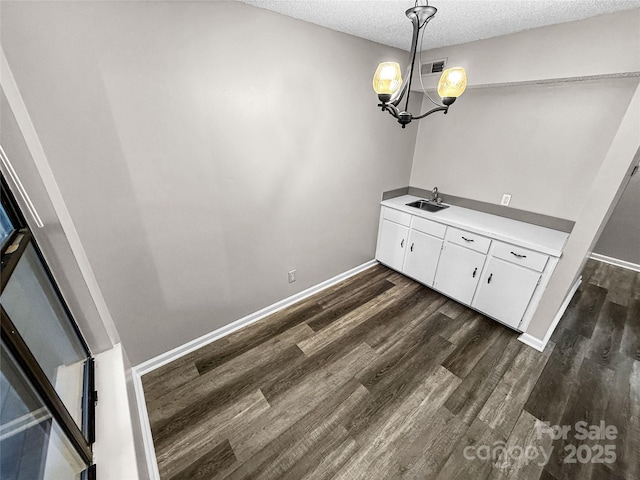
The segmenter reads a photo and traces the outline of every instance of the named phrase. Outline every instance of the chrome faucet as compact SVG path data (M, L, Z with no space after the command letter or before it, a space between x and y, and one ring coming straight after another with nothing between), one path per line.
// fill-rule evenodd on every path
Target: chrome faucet
M442 199L438 197L438 188L436 187L434 187L432 191L432 197L431 201L435 203L441 203L442 201Z

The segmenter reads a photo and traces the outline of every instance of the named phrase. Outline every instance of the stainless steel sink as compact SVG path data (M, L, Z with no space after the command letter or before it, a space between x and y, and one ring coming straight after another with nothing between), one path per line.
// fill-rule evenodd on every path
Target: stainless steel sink
M405 205L412 207L421 209L426 211L433 212L438 212L449 207L449 205L440 204L432 201L426 200L418 200Z

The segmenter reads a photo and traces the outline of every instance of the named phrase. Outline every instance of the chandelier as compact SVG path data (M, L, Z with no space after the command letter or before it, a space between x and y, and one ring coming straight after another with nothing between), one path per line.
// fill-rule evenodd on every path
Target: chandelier
M389 112L404 128L413 120L418 120L436 112L442 111L446 114L450 105L463 93L466 87L466 73L463 67L451 68L444 70L438 84L437 91L442 100L442 105L435 103L436 107L422 114L414 115L408 112L410 93L420 34L424 35L424 28L437 12L436 8L428 5L428 0L423 6L416 0L415 6L406 11L406 15L412 23L413 27L412 41L410 53L410 60L405 73L405 81L403 82L400 66L397 62L384 62L379 64L373 77L373 87L379 98L381 110ZM398 106L406 95L404 110L400 110Z

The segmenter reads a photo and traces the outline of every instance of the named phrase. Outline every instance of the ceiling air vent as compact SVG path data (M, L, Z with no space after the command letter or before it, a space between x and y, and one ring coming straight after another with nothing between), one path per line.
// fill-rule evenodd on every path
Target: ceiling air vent
M425 63L421 65L421 75L426 75L442 73L446 65L446 58L441 60L436 60L431 62Z

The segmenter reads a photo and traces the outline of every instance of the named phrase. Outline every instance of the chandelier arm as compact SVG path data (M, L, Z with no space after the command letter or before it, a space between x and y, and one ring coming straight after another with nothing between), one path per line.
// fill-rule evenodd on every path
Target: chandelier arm
M414 16L409 17L412 23L413 32L412 35L412 43L410 51L410 56L411 60L407 65L404 74L405 81L400 89L389 102L395 106L397 106L402 100L406 92L407 95L407 100L405 108L405 112L408 108L408 104L410 88L412 81L413 71L415 62L416 52L418 41L418 37L420 29L419 19L415 14ZM422 25L426 25L426 21L425 23Z
M412 42L410 52L410 60L405 71L404 81L400 90L393 95L389 102L397 107L406 94L406 100L405 111L408 111L408 106L411 86L412 82L419 39L420 31L423 30L438 10L434 7L429 7L427 1L425 6L419 6L417 0L415 6L409 9L405 12L407 16L412 23Z
M411 19L413 27L413 33L411 51L411 61L409 66L407 75L408 81L406 84L407 95L406 96L405 111L409 111L409 103L410 93L413 77L413 73L414 69L418 43L419 35L421 27L420 22L418 15L413 15ZM427 21L425 21L422 26L422 27L426 25Z
M442 111L446 114L448 110L449 106L440 106L428 111L425 113L418 116L414 116L412 120L418 120L423 118L433 113L437 112Z
M384 110L388 111L390 115L397 119L399 114L399 111L395 105L391 104L381 104L378 106L382 106Z

